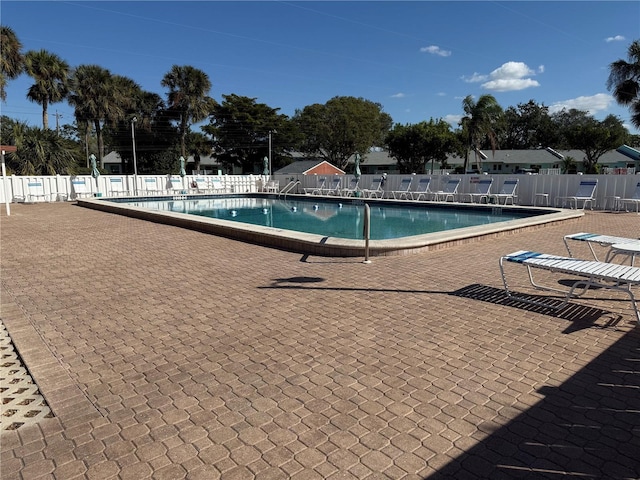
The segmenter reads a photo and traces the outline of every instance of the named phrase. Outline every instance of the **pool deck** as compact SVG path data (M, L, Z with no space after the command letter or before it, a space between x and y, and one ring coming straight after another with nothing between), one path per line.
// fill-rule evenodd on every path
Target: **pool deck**
M587 211L583 217L413 255L376 257L367 265L359 258L333 258L293 253L59 202L51 204L12 204L10 218L1 212L1 320L54 415L0 434L0 477L4 479L303 479L640 478L640 332L625 296L596 290L558 311L516 303L504 297L497 257L523 248L564 255L563 234L589 232L640 238L640 215ZM514 289L527 292L525 269L513 270Z

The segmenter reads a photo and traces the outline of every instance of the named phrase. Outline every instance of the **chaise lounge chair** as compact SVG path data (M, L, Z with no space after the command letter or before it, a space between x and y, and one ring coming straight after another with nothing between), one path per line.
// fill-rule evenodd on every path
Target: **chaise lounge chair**
M359 178L353 177L352 177L350 181L348 186L341 191L341 195L347 197L352 196L356 196L359 191Z
M84 196L88 197L92 196L91 186L88 183L86 178L74 178L70 181L75 198L81 198Z
M593 247L597 245L610 248L612 245L631 244L635 244L640 242L640 240L636 239L591 233L580 232L580 233L571 234L563 236L563 240L570 257L574 256L571 250L569 241L575 241L586 242L595 260L598 261L597 255ZM609 256L610 251L608 251L606 256Z
M109 177L109 189L108 194L111 196L118 196L121 194L129 194L129 191L125 189L124 180L120 177Z
M419 201L422 196L426 200L428 200L428 196L433 194L430 190L431 177L424 177L419 180L418 185L415 191L411 192L412 201L413 200Z
M563 308L572 298L578 297L589 291L590 287L598 287L603 289L620 291L629 295L632 307L636 316L636 321L640 326L640 314L635 297L631 289L640 285L640 267L636 267L589 260L581 260L575 258L544 254L530 251L519 251L500 257L499 264L505 291L510 298L530 304L557 309ZM521 265L526 267L531 285L536 289L564 294L565 299L558 305L556 298L549 301L536 300L520 295L515 294L509 289L505 272L505 266L507 262ZM536 283L533 276L533 269L545 270L549 272L573 275L579 278L568 290L561 289Z
M326 177L319 177L317 180L317 184L315 187L309 188L304 188L304 193L307 194L316 195L320 195L325 188L326 184Z
M587 203L589 204L591 209L593 209L593 203L595 192L598 182L598 180L585 180L580 182L579 186L574 196L556 197L556 207L562 202L563 207L568 203L570 208L573 201L574 209L577 209L580 201L584 202L582 205L583 211L586 207Z
M449 179L441 190L433 193L435 201L442 201L447 202L450 198L452 202L456 200L457 192L461 179Z
M372 183L369 189L363 189L363 195L368 198L382 198L384 195L384 191L382 187L383 182L383 178L377 178L372 181Z
M17 201L21 201L29 203L33 203L37 201L41 201L46 202L51 200L51 196L45 192L43 181L39 179L29 179L27 182L26 191L24 195L14 195L14 199Z
M333 195L340 196L342 180L341 176L333 176L329 186L321 190L321 195Z
M497 204L505 203L506 206L510 199L512 205L515 203L516 193L519 181L518 179L509 179L505 180L498 193L489 195L489 198L493 200Z
M476 199L481 204L484 198L485 203L488 203L488 199L493 181L493 179L482 179L475 183L475 190L474 192L463 195L464 199L468 197L471 203L476 203Z
M409 177L407 178L403 178L398 189L391 192L394 199L408 199L411 195L411 186L413 178Z
M628 204L635 204L636 209L636 213L640 213L640 182L638 182L636 186L636 188L633 194L630 198L624 198L620 199L620 203L624 204L625 206Z

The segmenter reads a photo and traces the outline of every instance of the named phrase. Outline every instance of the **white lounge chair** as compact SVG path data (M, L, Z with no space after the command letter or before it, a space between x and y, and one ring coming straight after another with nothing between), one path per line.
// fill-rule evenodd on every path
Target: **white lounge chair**
M510 200L512 205L515 203L516 193L519 181L518 179L506 179L497 194L489 194L489 199L491 199L497 204L504 203L505 206Z
M535 305L557 309L563 308L571 298L578 297L589 291L591 287L620 291L629 295L632 307L636 316L636 321L640 326L640 314L635 297L631 288L640 286L640 267L628 266L590 260L586 260L539 253L530 251L518 251L501 257L499 263L502 278L505 290L508 296L516 300ZM533 287L540 290L551 291L564 294L564 300L558 304L556 299L551 299L547 301L532 299L528 297L514 294L509 288L505 272L505 265L508 262L526 266L530 282ZM533 269L541 269L551 272L576 276L578 280L567 290L557 288L536 283L533 276Z
M383 184L383 178L377 178L372 181L370 188L362 190L364 196L368 198L382 198L384 195L384 190L382 186Z
M636 186L636 188L632 196L628 198L624 198L620 199L620 203L625 204L623 205L631 204L635 204L636 209L636 213L640 213L640 182L638 182Z
M164 193L165 189L159 188L156 178L143 178L144 191L145 193L155 195Z
M121 177L109 177L109 187L108 194L111 196L118 196L122 194L128 195L129 191L125 188L124 181Z
M200 193L198 194L210 193L212 191L206 178L201 177L197 177L193 180L191 189L193 193Z
M468 198L471 203L482 203L483 199L487 204L490 192L493 181L493 179L481 179L475 183L475 191L467 194L463 195L464 198Z
M613 245L630 244L635 244L640 242L640 240L631 238L606 235L583 232L579 233L571 234L563 236L563 240L570 257L573 257L574 255L570 247L570 241L574 241L585 242L588 246L595 260L599 260L593 245L598 245L601 247L608 248L607 257L610 255L610 247Z
M353 177L352 177L350 181L348 186L344 188L341 192L341 196L349 197L350 196L356 196L359 191L359 178Z
M228 191L223 182L220 178L212 178L210 184L210 188L211 192L216 193L227 193Z
M16 195L13 197L17 200L21 201L31 203L38 201L44 201L42 202L50 201L51 196L45 192L43 181L39 179L27 179L26 192L22 195Z
M341 192L342 178L339 176L335 176L331 178L330 184L320 192L324 195L334 195L339 196Z
M582 201L582 208L585 209L588 203L593 210L593 203L595 192L598 182L597 178L596 180L587 180L581 181L575 194L571 196L557 197L556 200L556 206L562 204L563 208L567 204L571 207L573 201L574 208L577 209L580 201Z
M392 193L394 199L408 199L411 195L411 188L413 177L408 177L402 179L398 190L394 190L390 193Z
M433 192L435 202L436 201L442 201L447 202L450 198L452 202L456 200L457 192L461 179L449 179L444 185L441 191Z
M422 196L426 200L428 200L429 196L433 194L430 190L431 177L423 177L418 181L418 185L415 191L411 192L412 201L413 200L419 201Z
M75 198L81 198L84 196L91 197L93 194L91 190L91 186L86 178L73 178L71 181L72 190Z
M311 188L304 188L304 193L307 194L316 195L320 195L325 188L326 184L326 177L318 177L316 186Z
M168 191L173 194L183 194L187 192L183 185L183 179L180 177L175 177L173 176L169 178L168 185Z

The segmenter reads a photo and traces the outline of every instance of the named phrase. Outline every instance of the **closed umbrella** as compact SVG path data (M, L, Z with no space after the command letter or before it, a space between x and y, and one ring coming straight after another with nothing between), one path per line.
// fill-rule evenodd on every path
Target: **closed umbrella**
M92 168L91 175L96 181L96 188L98 192L96 196L101 196L99 192L99 189L98 178L100 175L100 173L97 167L96 159L95 155L91 154L90 156L91 168Z
M184 178L186 175L185 164L185 160L183 156L181 156L179 160L180 162L180 170L179 175L181 176L182 180L183 193L187 193L186 192L184 184Z
M355 162L354 160L355 167L354 174L355 178L359 180L361 176L360 165L360 160L361 158L359 153L355 153Z

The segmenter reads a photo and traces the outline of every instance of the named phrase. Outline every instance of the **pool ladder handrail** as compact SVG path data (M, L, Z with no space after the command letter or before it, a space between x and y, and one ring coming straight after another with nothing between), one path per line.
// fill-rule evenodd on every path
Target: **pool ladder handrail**
M286 198L286 194L292 192L290 191L294 189L293 188L298 186L301 182L298 180L292 180L284 187L280 190L278 194L278 199L282 195L284 195L285 200Z

